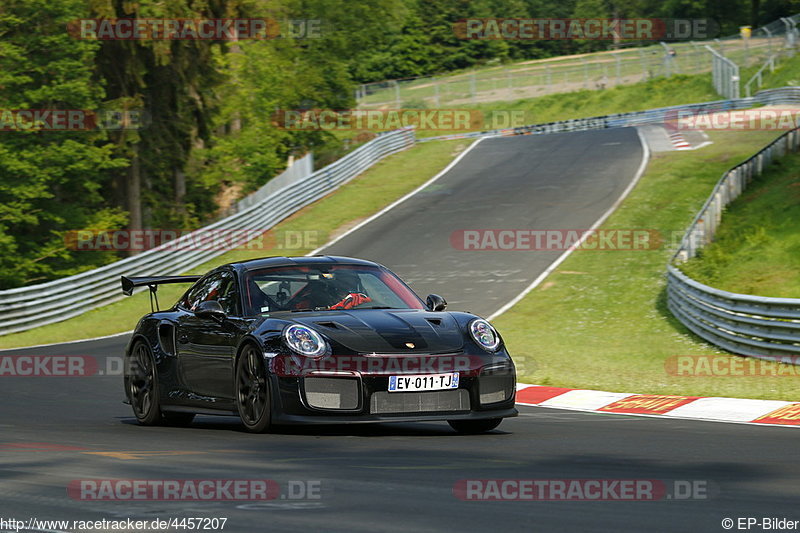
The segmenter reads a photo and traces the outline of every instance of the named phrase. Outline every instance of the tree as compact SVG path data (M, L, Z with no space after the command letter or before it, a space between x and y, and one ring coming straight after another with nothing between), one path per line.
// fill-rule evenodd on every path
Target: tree
M116 155L105 131L58 131L14 130L10 131L0 132L0 287L6 288L71 274L88 265L114 260L114 256L85 252L72 252L64 246L63 231L89 227L116 228L125 222L125 214L108 203L102 192L110 179L111 172L128 164ZM104 98L103 85L93 78L93 62L97 47L96 43L72 39L65 30L67 22L87 14L81 0L9 0L0 6L0 98L7 125L11 115L8 110L31 109L94 110L99 108Z

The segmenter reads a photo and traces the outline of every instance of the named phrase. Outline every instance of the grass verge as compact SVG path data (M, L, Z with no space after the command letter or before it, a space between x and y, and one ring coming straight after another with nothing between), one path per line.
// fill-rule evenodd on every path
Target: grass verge
M729 205L723 216L722 223L713 243L703 249L697 257L680 266L690 277L717 288L739 293L778 297L800 298L800 170L800 154L791 154L781 160L768 172L756 179L741 196Z
M583 90L566 93L549 95L511 102L495 102L482 104L457 106L461 109L477 110L483 119L482 125L471 130L480 130L502 128L577 118L591 117L623 112L638 111L667 106L718 100L722 98L714 91L709 74L698 75L677 75L670 78L659 78L628 85L623 85L599 91L595 90ZM451 131L435 130L419 130L417 136L422 137L452 134L470 130Z
M280 223L269 232L263 241L267 245L233 250L191 270L186 273L203 273L217 266L225 263L275 255L304 255L357 222L369 216L420 185L445 167L454 157L468 146L468 140L421 144L386 158L358 177L322 199L304 208ZM133 329L138 319L149 310L148 295L144 292L62 322L0 337L0 349L70 341L123 332ZM171 306L185 290L185 286L167 285L159 289L159 299L163 308ZM300 243L291 243L295 236L300 236Z
M746 158L777 136L776 132L752 131L748 132L709 132L713 144L699 150L656 154L651 160L644 176L623 204L602 226L606 229L650 229L659 231L666 244L654 250L606 251L577 250L539 286L511 310L494 320L518 363L519 380L527 383L626 392L798 400L800 380L789 377L679 377L667 372L665 364L670 356L723 354L689 332L667 310L665 300L665 266L675 243L681 236L723 172Z
M457 106L464 109L477 110L483 119L483 126L461 131L426 130L417 131L419 138L478 130L502 128L562 120L600 116L610 114L646 110L661 107L720 100L721 96L713 89L710 73L691 75L676 75L669 78L657 78L628 85L622 85L603 90L584 90L513 101ZM800 53L792 58L781 59L773 74L768 71L764 74L762 88L752 87L753 93L759 90L800 84ZM742 70L742 92L745 84L761 65L756 65Z

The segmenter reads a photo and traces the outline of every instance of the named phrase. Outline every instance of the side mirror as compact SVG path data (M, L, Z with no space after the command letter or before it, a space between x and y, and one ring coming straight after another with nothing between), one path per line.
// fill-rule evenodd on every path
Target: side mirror
M226 318L226 314L219 302L215 300L209 300L200 303L194 311L195 315L201 318L210 318L221 322Z
M431 311L443 311L446 309L447 303L444 298L435 294L431 294L427 296L426 303L428 307Z

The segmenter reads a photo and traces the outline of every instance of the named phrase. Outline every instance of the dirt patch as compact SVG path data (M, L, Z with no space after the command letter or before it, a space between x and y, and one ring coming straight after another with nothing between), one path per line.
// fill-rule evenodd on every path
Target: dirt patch
M550 288L556 284L556 282L552 281L548 281L544 283L541 286L540 290L544 291Z

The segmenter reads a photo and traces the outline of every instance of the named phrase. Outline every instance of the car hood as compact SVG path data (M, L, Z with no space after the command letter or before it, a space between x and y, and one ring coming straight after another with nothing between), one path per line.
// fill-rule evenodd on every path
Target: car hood
M293 316L293 320L309 326L353 353L452 353L460 351L463 347L463 334L455 319L448 312L432 312L421 310L363 310L328 311L321 313L311 313Z

